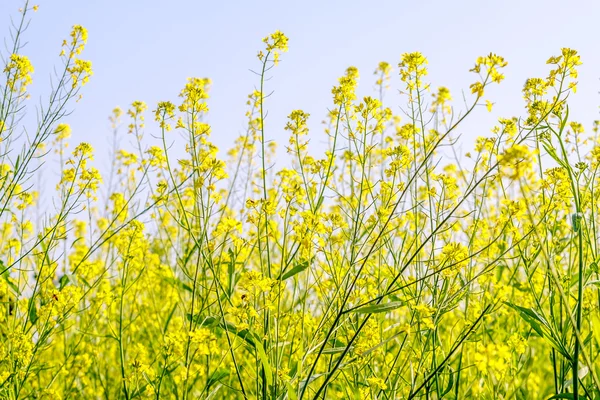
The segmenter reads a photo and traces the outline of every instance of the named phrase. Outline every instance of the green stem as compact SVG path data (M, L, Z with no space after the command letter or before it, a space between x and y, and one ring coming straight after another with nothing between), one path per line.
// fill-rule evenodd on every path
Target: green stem
M583 289L583 234L580 221L577 222L578 234L578 296L576 316L576 328L577 332L581 332L582 307ZM575 340L573 367L573 394L575 400L579 400L578 385L579 356L580 348L580 344L579 340ZM579 218L580 214L578 213L575 218Z

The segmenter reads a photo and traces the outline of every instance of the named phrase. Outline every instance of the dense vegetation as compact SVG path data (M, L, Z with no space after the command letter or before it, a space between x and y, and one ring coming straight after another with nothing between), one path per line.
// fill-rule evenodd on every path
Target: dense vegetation
M276 147L264 119L269 103L268 79L289 43L281 31L266 37L258 57L260 72L256 89L248 97L247 130L225 154L210 142L211 127L207 123L210 79L189 78L175 102L165 101L151 107L137 100L126 111L116 108L110 116L116 135L128 135L137 146L115 150L113 168L102 176L94 166L92 147L85 142L69 148L68 115L92 73L91 62L82 58L88 31L77 25L64 42L50 96L39 103L28 99L33 67L22 51L24 30L34 7L26 3L15 21L0 88L0 398L179 399L474 399L599 398L600 315L598 222L600 149L595 122L591 135L569 117L568 97L576 91L578 52L565 48L548 60L548 76L528 79L523 88L525 115L499 119L488 137L479 137L470 153L456 157L457 128L473 113L493 108L486 89L501 82L506 61L495 53L476 59L465 105L455 105L447 87L434 88L427 80L427 59L420 53L402 54L397 69L382 61L376 69L378 91L373 97L356 98L359 70L350 66L332 89L332 100L323 132L309 134L307 113L295 109L288 114L286 147L289 168L274 163ZM35 178L38 166L55 153L63 169L49 210L38 205ZM309 136L328 137L330 147L322 154L309 154ZM383 97L393 83L402 93L403 104L388 105ZM185 157L173 159L171 148L180 146Z

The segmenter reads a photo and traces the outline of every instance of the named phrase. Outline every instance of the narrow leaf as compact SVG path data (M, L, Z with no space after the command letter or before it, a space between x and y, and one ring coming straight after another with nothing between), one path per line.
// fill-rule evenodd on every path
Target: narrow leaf
M558 399L574 399L574 395L571 393L561 393L563 394L559 394L553 395L554 396L548 398L547 400Z
M268 386L271 386L273 382L272 372L271 367L264 349L261 342L260 341L256 341L255 346L262 364Z
M309 263L308 261L304 261L295 265L295 266L280 276L279 280L285 280L296 275L305 270L309 267Z
M287 390L288 399L291 400L297 400L297 397L296 392L292 386L289 382L285 382L285 383Z
M357 309L353 310L353 312L365 314L370 314L387 312L392 311L401 307L405 305L405 303L401 301L396 301L392 302L378 304L364 306Z

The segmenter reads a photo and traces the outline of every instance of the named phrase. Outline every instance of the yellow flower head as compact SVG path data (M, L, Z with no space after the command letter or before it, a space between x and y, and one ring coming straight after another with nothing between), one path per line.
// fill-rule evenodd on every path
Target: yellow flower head
M71 39L71 43L72 53L70 54L79 55L83 51L88 39L88 34L87 29L80 25L74 25L70 34Z
M428 72L426 67L428 63L427 59L421 52L414 52L412 53L404 53L401 57L401 61L398 65L400 69L401 80L406 83L406 90L410 93L419 88L423 89L422 78L427 75Z
M63 140L69 138L71 135L71 127L67 124L63 123L59 123L61 124L58 124L54 132L56 136L57 140Z
M273 61L276 66L279 61L280 52L288 52L288 40L287 36L283 33L278 30L263 39L263 41L266 45L266 52L273 54ZM259 61L263 61L265 59L265 55L261 50L258 54Z
M23 94L26 90L26 87L32 83L31 74L35 71L28 57L17 54L12 54L4 70L7 75L7 86L10 91L14 92L18 91Z

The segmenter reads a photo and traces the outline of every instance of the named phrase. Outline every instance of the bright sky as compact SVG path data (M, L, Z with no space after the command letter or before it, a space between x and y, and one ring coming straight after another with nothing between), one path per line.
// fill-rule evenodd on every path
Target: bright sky
M278 28L290 38L289 46L266 89L276 91L268 101L267 136L283 144L288 138L283 129L289 111L299 108L311 113L314 141L324 141L319 123L331 105L331 88L347 67L354 64L361 71L360 94L375 94L373 72L379 61L387 61L396 67L403 52L421 51L429 60L431 84L435 87L443 85L450 88L458 110L463 109L461 89L469 96L468 86L476 79L469 71L478 56L493 52L502 55L509 63L504 82L485 93L497 105L491 115L482 106L461 131L466 146L475 136L487 135L497 118L522 115L521 89L526 77L545 76L549 69L545 62L549 56L560 54L560 47L573 47L581 53L583 64L580 68L579 89L572 101L574 118L590 129L592 121L599 118L600 56L598 49L600 5L599 1L517 0L394 1L310 0L295 1L89 0L39 0L40 6L25 37L29 42L23 53L30 57L35 67L33 101L48 84L53 65L59 65L60 46L73 24L81 24L89 30L89 41L83 57L93 61L94 75L82 92L84 97L67 121L73 128L72 142L89 141L98 150L97 159L105 161L110 134L107 116L116 105L125 109L135 99L149 103L148 120L157 102L163 100L178 101L176 96L188 77L210 77L213 81L209 103L214 143L224 150L244 129L245 99L259 81L248 69L259 69L255 53L262 48L261 39ZM22 4L22 0L0 0L0 31L7 38L10 17ZM393 91L401 88L396 68L393 74ZM401 103L388 104L397 112Z

